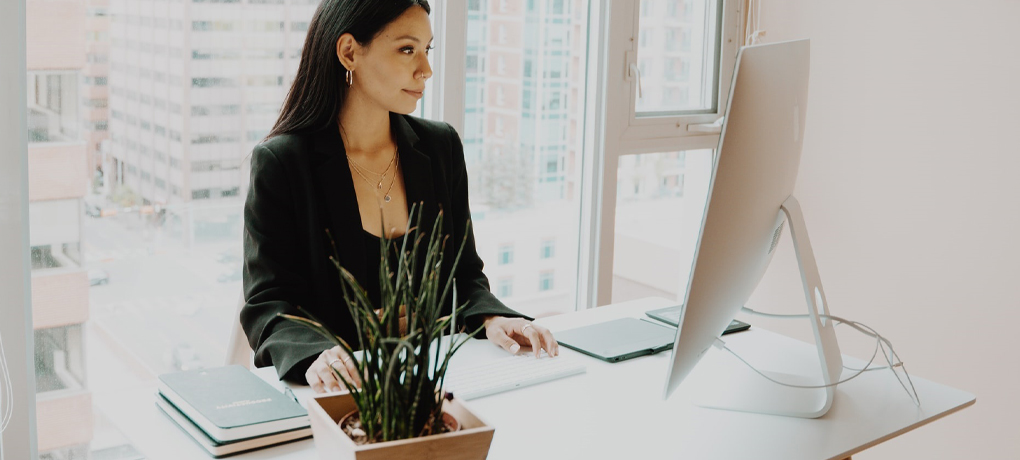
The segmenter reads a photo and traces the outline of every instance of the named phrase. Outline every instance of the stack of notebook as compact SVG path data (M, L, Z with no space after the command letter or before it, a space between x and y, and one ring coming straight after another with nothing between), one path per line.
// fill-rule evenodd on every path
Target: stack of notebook
M156 403L159 408L213 456L219 457L301 439L312 436L308 414L295 400L277 390L242 366L227 366L218 368L189 371L161 375Z

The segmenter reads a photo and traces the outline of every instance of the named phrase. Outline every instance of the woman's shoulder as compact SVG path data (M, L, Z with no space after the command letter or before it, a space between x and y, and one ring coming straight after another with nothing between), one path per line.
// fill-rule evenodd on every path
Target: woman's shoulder
M253 156L257 158L261 156L269 156L273 157L278 161L293 161L298 152L306 151L309 140L309 135L298 133L286 133L277 135L263 141L255 146L253 150Z

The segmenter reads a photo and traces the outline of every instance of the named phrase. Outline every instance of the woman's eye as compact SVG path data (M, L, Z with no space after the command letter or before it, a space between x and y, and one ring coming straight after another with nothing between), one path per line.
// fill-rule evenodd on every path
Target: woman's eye
M406 47L400 49L401 52L405 54L413 54L414 50L414 47L410 46ZM435 47L430 45L426 47L425 52L427 54Z

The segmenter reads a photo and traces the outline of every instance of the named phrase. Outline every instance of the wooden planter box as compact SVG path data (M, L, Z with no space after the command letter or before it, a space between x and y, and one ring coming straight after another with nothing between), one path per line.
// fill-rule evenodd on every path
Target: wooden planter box
M310 400L308 409L316 448L321 460L403 460L407 459L482 460L486 458L495 429L480 419L467 409L459 400L445 401L443 410L452 415L459 421L461 428L458 432L357 446L338 426L339 419L357 408L349 393L316 396Z

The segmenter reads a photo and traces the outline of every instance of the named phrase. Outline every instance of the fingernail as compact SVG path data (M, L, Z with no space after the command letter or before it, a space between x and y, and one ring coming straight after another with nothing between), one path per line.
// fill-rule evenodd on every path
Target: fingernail
M516 353L520 350L520 346L519 345L515 343L510 348L510 352L512 353Z

